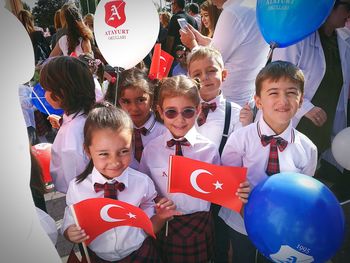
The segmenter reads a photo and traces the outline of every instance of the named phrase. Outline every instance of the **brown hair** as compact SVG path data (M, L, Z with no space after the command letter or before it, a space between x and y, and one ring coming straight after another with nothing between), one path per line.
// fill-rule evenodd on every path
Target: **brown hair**
M29 34L30 34L35 31L34 24L34 18L32 14L29 11L25 10L21 10L17 15L18 18L21 22L25 28L28 33Z
M104 99L114 104L115 100L115 94L117 89L117 106L120 106L118 101L121 97L123 93L126 89L134 88L138 88L149 95L151 99L151 102L153 102L154 94L154 87L153 83L149 79L147 73L147 69L142 69L135 67L124 71L120 73L119 80L118 88L116 88L116 84L114 85L109 85Z
M57 31L59 29L62 28L61 17L61 9L59 9L55 12L54 19L54 26Z
M93 35L91 31L88 26L85 25L83 21L80 13L76 6L70 3L66 3L68 4L63 5L62 10L63 10L66 23L67 30L68 54L72 53L80 42L79 38L83 38L84 40L88 40L92 41L93 39Z
M90 111L87 117L84 127L84 147L86 148L90 146L92 141L93 134L96 130L107 129L111 129L117 132L123 130L129 130L132 135L133 133L133 125L132 121L127 113L108 102L100 102L95 104L94 108ZM82 182L92 171L93 167L93 163L91 159L86 168L76 179L78 183Z
M304 93L304 75L302 71L298 67L293 64L289 62L283 61L274 61L265 66L258 74L255 81L256 91L256 95L260 97L263 82L267 80L276 81L281 80L279 79L285 78L289 80L298 85L298 87L302 94Z
M206 12L208 12L210 23L210 24L212 28L212 32L214 32L218 19L221 13L221 9L219 9L214 5L207 1L204 1L200 6L200 10L202 10ZM209 29L207 28L202 24L201 29L201 34L205 36L208 36L209 34Z
M213 47L209 46L199 46L192 49L192 52L188 55L187 60L188 69L190 68L190 64L194 61L196 61L200 59L209 58L213 58L215 62L217 62L221 69L224 69L224 64L223 59L221 54L218 50Z
M168 28L170 20L172 15L168 12L166 11L162 11L164 12L160 12L160 21L162 25L164 28Z
M68 115L82 111L87 114L95 102L95 86L93 77L88 66L83 62L76 58L67 56L61 56L59 57L50 58L43 66L40 73L40 83L45 90L51 91L53 96L61 100L61 106L64 111Z
M180 76L176 76L163 79L159 84L159 92L157 101L159 106L162 108L163 103L165 98L171 98L175 97L184 96L191 100L195 104L196 108L200 102L199 87L199 83L192 79L188 77L183 75L178 75Z

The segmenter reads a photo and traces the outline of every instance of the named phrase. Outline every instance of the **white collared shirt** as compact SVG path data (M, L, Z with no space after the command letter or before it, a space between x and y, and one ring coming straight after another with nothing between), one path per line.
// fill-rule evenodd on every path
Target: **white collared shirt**
M203 125L199 126L196 121L196 128L200 134L206 137L210 140L219 148L221 142L224 129L226 113L225 108L226 110L226 100L221 93L220 95L215 98L207 103L211 103L215 102L217 106L216 110L214 111L209 110L208 115L206 121ZM243 127L239 120L239 116L241 108L238 104L231 102L231 116L229 130L228 134L230 135L233 131L237 129Z
M89 160L83 148L83 141L84 139L83 130L87 116L82 113L78 113L76 117L74 117L75 113L68 116L64 114L63 117L63 123L58 132L53 143L51 151L50 173L56 190L66 194L68 188L69 182L84 171L89 161Z
M263 147L259 134L270 136L276 134L268 125L261 116L258 122L251 124L232 133L227 142L221 157L223 166L231 166L248 167L247 178L253 188L262 181L267 178L266 169L268 162L270 150L270 145ZM281 172L294 172L313 176L315 172L317 163L317 148L306 136L294 129L290 123L286 130L278 136L289 142L283 152L278 151L279 163ZM230 227L243 234L246 234L243 218L237 213L225 208L221 208L219 215Z
M174 202L177 206L177 210L182 212L185 214L189 214L200 211L208 211L210 207L210 203L206 201L181 193L168 193L167 189L168 179L168 164L170 155L175 155L175 146L171 147L167 147L167 141L168 141L174 138L168 129L165 133L148 143L143 152L143 158L141 159L140 170L141 171L149 175L155 183L157 191L161 197L166 197ZM192 159L214 164L220 164L220 157L216 146L206 138L199 134L194 127L184 136L190 144L190 146L181 146L182 150L183 156Z
M164 125L156 120L154 113L152 112L149 119L147 121L144 125L143 127L145 127L148 131L146 135L141 134L141 138L144 149L148 142L162 134L166 131L166 129ZM138 171L140 163L135 159L134 152L134 146L133 148L132 156L132 160L130 166L130 167ZM134 126L134 128L140 128L142 127L138 127Z
M124 183L125 189L118 193L118 200L126 202L130 204L141 208L151 218L155 212L154 208L155 206L154 199L157 195L154 184L148 176L130 168L125 169L121 175L114 179L109 180L104 177L94 168L91 174L79 184L75 180L70 183L66 198L67 206L74 204L89 198L104 198L104 192L100 191L96 193L94 189L94 184L99 183L103 184L107 182L112 183L116 181ZM115 261L123 258L140 248L146 236L147 236L142 229L128 226L121 226L109 230L98 236L89 246L99 257L109 261ZM70 207L66 207L65 213L62 226L62 233L71 225L75 223L69 208Z
M225 97L229 100L243 106L248 102L252 102L255 91L255 78L259 71L266 64L269 47L262 36L257 25L255 8L251 7L250 1L227 0L223 6L223 10L218 19L211 44L222 54L224 65L228 72L226 80L222 83L222 90Z

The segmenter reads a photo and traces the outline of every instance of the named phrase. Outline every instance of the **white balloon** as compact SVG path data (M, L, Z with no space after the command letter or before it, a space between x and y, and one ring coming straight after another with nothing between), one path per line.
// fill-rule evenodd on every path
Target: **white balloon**
M332 152L335 159L338 163L340 165L344 168L348 170L350 170L350 127L344 129L337 134L333 140L332 145Z
M61 262L56 249L40 224L32 198L29 185L31 169L28 137L18 95L18 86L30 80L34 73L34 54L32 44L28 34L19 20L4 7L0 5L0 35L3 36L0 42L1 57L0 62L1 68L0 105L0 119L1 127L0 131L1 143L1 175L2 181L0 185L0 208L1 212L0 231L1 242L0 249L0 262Z
M125 69L129 69L139 63L150 51L154 45L158 36L160 23L158 14L153 2L150 0L102 0L97 7L94 20L94 30L96 41L102 54L109 64L114 67L121 67Z

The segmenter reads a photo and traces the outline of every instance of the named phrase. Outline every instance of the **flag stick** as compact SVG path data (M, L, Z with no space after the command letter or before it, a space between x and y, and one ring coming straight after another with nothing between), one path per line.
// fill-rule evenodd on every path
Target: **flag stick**
M51 114L47 109L37 94L34 90L34 88L32 91L37 99L38 99L39 102L42 106L48 115L52 115Z
M168 235L168 229L169 221L166 221L166 225L165 228L166 226L165 231L165 237L169 236Z
M75 222L78 227L80 227L79 224L78 219L77 219L75 211L73 205L71 205L70 208ZM85 244L85 242L82 242L83 247L86 258L88 263L92 263L91 262L87 249L87 248Z

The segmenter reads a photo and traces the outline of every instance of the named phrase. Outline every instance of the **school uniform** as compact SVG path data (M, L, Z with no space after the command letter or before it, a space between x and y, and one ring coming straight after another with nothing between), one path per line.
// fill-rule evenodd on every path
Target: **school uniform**
M250 183L252 189L260 182L269 177L266 173L270 151L270 145L263 146L261 137L264 135L268 136L275 135L275 133L264 120L262 115L258 121L240 129L232 133L228 140L221 157L223 166L242 166L248 168L247 175L247 179ZM317 148L307 137L292 127L291 122L284 132L278 135L288 143L283 151L278 150L279 168L280 172L295 172L313 176L317 165ZM221 208L219 215L233 230L243 235L247 235L242 216L238 213L226 208Z
M140 129L144 127L146 132L143 134L144 133L139 134L141 135L142 147L144 148L148 143L148 142L162 134L163 134L166 130L165 126L161 123L157 121L154 113L151 113L151 114L149 118L146 122L143 127L138 127L134 126L134 129ZM136 158L135 155L135 147L137 147L135 141L134 142L132 156L133 156L132 160L130 164L130 167L138 171L140 163ZM134 136L134 141L136 138L136 136Z
M165 234L165 226L158 234L156 240L159 246L162 257L165 262L206 262L212 258L213 237L212 236L212 220L209 212L210 206L209 202L180 193L167 193L168 173L168 161L170 155L175 155L175 146L168 147L168 142L174 139L171 133L167 130L166 132L148 143L144 150L140 166L140 170L149 175L155 183L157 191L160 196L168 198L174 202L178 211L182 212L183 216L176 216L168 222L168 235ZM193 127L184 137L187 141L187 146L182 145L181 148L183 156L193 159L215 164L220 164L220 159L217 148L215 145L196 131L195 127Z
M205 123L200 126L197 120L196 124L196 128L198 132L206 137L219 147L221 142L225 124L226 110L226 100L222 94L221 94L212 100L205 102L211 104L215 103L216 107L214 110L209 109L206 119ZM231 106L231 115L229 120L229 124L228 135L229 135L235 130L242 127L242 125L239 120L239 115L242 108L241 106L233 102L230 102Z
M94 187L95 183L103 184L108 183L113 183L116 181L125 185L124 190L117 193L117 199L141 208L149 217L153 216L155 212L154 208L155 204L153 200L157 195L153 182L149 177L129 167L123 171L121 175L116 178L109 180L104 177L94 168L91 174L81 182L71 181L67 194L66 199L67 206L74 204L89 198L104 198L104 191L95 192ZM90 243L89 250L93 252L92 257L98 259L97 262L124 262L123 260L140 249L145 242L149 244L150 240L145 241L147 236L142 229L128 226L121 226L109 230L100 235ZM75 224L71 213L69 207L66 207L62 228L62 234L70 225ZM147 253L146 249L142 249L139 254L143 254ZM152 245L147 244L147 248L150 249ZM145 262L136 260L133 262ZM154 262L159 262L153 258Z
M63 122L54 140L51 150L50 173L56 190L63 193L67 192L70 181L84 171L89 161L89 160L83 148L83 144L84 138L83 131L86 119L86 115L81 112L68 115L63 114Z

